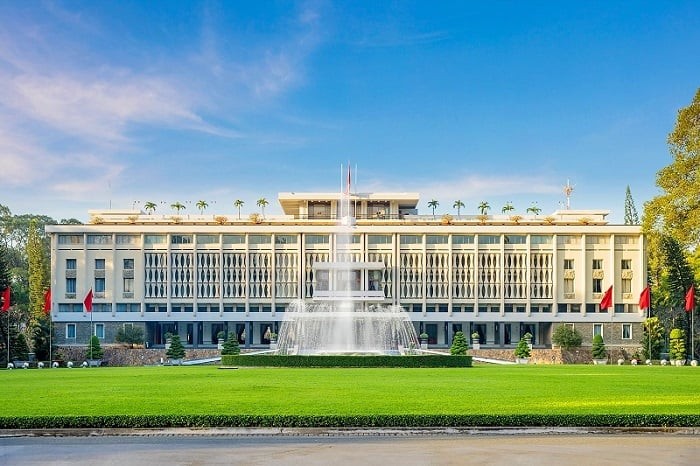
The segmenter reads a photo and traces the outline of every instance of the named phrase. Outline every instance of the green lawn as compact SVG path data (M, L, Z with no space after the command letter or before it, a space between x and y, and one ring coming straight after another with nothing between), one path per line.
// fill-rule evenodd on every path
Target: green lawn
M505 414L700 414L700 369L691 367L601 366L480 366L460 369L327 369L243 368L236 370L221 370L215 367L160 367L18 370L0 372L3 402L0 417L21 416L65 416L156 415L160 414L183 415L372 415Z

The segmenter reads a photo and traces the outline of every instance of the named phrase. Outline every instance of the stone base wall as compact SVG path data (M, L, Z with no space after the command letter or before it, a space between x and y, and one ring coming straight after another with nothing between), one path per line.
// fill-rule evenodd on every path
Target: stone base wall
M164 348L156 349L135 348L133 349L120 346L104 346L103 364L111 366L131 366L156 365L167 362L169 358L165 355L166 351ZM65 362L70 361L80 363L87 359L87 348L75 346L58 347L57 352L61 357L60 359ZM186 349L186 353L185 360L203 359L216 357L220 356L220 350L216 349Z
M575 350L562 350L561 348L545 349L540 349L534 348L532 351L529 364L592 364L591 347L582 347ZM478 350L470 349L468 354L475 357L479 357L491 359L497 359L515 362L514 349L482 349ZM634 352L639 350L639 347L608 347L608 364L617 364L617 359L624 359L628 365L633 357Z

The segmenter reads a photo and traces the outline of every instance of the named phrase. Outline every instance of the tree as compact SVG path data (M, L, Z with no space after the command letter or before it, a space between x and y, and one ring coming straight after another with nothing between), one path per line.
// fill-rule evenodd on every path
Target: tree
M50 274L45 254L45 251L48 246L39 233L36 220L32 220L29 225L29 231L26 249L28 263L29 295L30 327L33 327L36 322L44 315L44 294L49 285L49 281Z
M680 328L673 328L670 333L669 356L671 360L686 360L685 332Z
M600 334L596 334L593 338L591 352L593 359L607 359L607 351L605 347L604 340Z
M671 163L657 173L656 184L663 192L646 203L642 222L646 233L652 230L661 231L675 238L682 246L695 248L700 242L700 87L696 92L691 104L679 111L675 127L668 137L669 150L673 159Z
M257 202L257 206L261 208L262 212L262 216L264 219L265 215L265 207L270 203L264 198L260 198Z
M175 359L179 360L184 359L186 353L181 341L179 335L175 334L170 337L171 341L169 349L166 352L166 356L171 359Z
M104 351L101 347L99 339L95 334L90 339L86 353L86 357L89 359L97 360L102 358Z
M7 287L11 285L9 269L9 266L6 260L7 254L6 248L0 243L0 293L4 291Z
M244 204L244 201L239 199L238 198L235 202L234 200L234 206L237 208L238 212L238 218L240 221L241 217L241 208Z
M461 214L461 208L465 208L465 204L460 200L456 200L453 205L453 208L457 209L458 218Z
M435 217L435 209L439 206L439 202L437 200L433 199L432 200L428 202L428 207L432 208L432 213L434 219Z
M27 361L29 358L29 348L24 334L16 328L11 329L10 348L10 360L12 361L16 360Z
M144 332L142 328L134 325L128 325L120 328L117 333L115 337L115 341L121 343L128 344L132 349L136 345L142 345L145 339L144 336Z
M556 327L552 335L552 343L553 343L561 347L562 349L569 350L580 347L582 342L582 336L577 330L568 325L563 324Z
M176 202L172 204L169 206L179 214L181 210L185 209L186 207L182 204L180 202Z
M536 217L542 210L542 209L538 207L536 202L533 202L531 206L526 209L526 213L531 213L535 215Z
M503 214L507 214L515 210L514 205L513 207L512 202L509 201L503 206L502 211Z
M50 315L44 314L37 320L33 328L32 341L33 347L37 360L42 361L49 361L52 355L55 354L55 345L52 345L50 337L53 324ZM51 343L51 349L49 346Z
M466 355L469 348L467 340L463 332L459 331L454 334L452 345L451 344L450 353L453 355Z
M639 219L635 204L631 194L630 186L627 184L626 191L624 209L624 225L639 225Z
M154 202L149 201L144 204L144 209L150 214L151 214L155 211L157 206Z
M204 200L199 200L198 202L197 200L196 207L200 210L200 214L203 214L204 211L204 209L205 211L209 204Z
M490 206L488 202L484 201L483 201L479 204L478 208L482 216L483 215L487 215L491 207Z
M664 328L658 317L654 316L646 319L643 323L643 337L641 342L643 355L645 359L660 359L660 355L663 348L664 340Z
M531 354L531 350L527 339L523 336L519 341L515 349L514 353L517 358L529 358Z
M233 332L230 332L228 338L224 343L221 352L222 355L236 355L240 354L240 348L237 335Z

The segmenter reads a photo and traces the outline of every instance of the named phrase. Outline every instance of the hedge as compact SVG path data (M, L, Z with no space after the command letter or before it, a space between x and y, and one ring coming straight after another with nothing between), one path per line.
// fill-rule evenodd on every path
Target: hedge
M70 428L163 428L186 427L353 427L367 428L372 427L396 428L439 427L700 427L700 414L580 414L576 415L558 414L532 414L498 415L468 414L424 415L418 414L390 415L242 415L120 415L100 416L0 417L0 429L47 429Z
M359 367L367 368L372 367L439 368L472 367L472 356L425 355L421 356L406 356L372 355L363 356L335 355L322 356L312 355L223 355L221 362L222 366L275 367Z

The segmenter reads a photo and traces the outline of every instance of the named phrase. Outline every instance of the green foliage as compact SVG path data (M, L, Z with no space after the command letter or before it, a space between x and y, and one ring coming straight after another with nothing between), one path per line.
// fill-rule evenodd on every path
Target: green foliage
M607 359L607 351L602 337L599 333L593 337L592 343L591 354L594 359Z
M450 353L453 355L466 355L469 348L467 340L463 332L459 331L454 334L452 345L451 344Z
M7 252L4 246L0 244L0 293L2 293L11 283L10 279L9 266L6 259L7 257Z
M22 332L18 331L11 331L10 352L10 361L20 360L24 361L28 360L29 348L25 336Z
M514 354L517 358L530 358L531 352L528 341L524 335L519 341L515 349Z
M429 336L427 333L422 333L419 335L419 339L422 340L428 340Z
M642 323L643 329L643 337L641 342L643 358L647 359L658 360L664 345L664 329L663 325L658 317L654 316L655 317L648 318Z
M429 206L432 210L432 214L434 218L435 216L435 210L439 205L439 201L432 199L432 200L428 202L428 208Z
M671 360L686 360L685 332L681 329L676 328L671 330L669 337L670 337L669 352L669 356Z
M136 345L140 345L144 343L144 333L143 328L135 325L127 325L121 327L118 331L115 337L115 342L127 344L132 348Z
M236 355L240 354L240 348L237 336L234 332L230 332L228 338L224 343L221 352L221 356L228 355Z
M169 348L166 352L166 356L172 359L184 359L186 354L185 350L178 334L170 336L171 343Z
M268 355L242 355L236 356L224 355L221 362L223 366L272 367L309 367L346 368L350 367L361 368L395 368L399 367L416 368L440 368L471 367L472 358L468 356L453 358L440 355L405 356L347 356L343 355L333 356Z
M86 353L86 358L89 359L95 359L95 360L103 358L104 351L101 347L98 336L93 335L90 339Z
M627 185L626 190L624 209L624 225L639 225L639 218L631 192L629 185Z
M553 343L559 346L563 349L568 350L580 347L582 342L582 336L577 330L568 325L562 324L555 329L552 335L552 343Z
M32 342L37 361L48 361L53 352L50 352L49 348L52 323L49 315L44 314L37 320L32 332ZM55 349L55 345L53 345L53 349Z
M50 273L47 258L44 253L47 248L47 240L40 235L36 219L32 219L29 224L29 228L26 249L28 264L29 288L29 310L31 318L30 326L35 326L37 321L44 313L44 292L48 288Z

